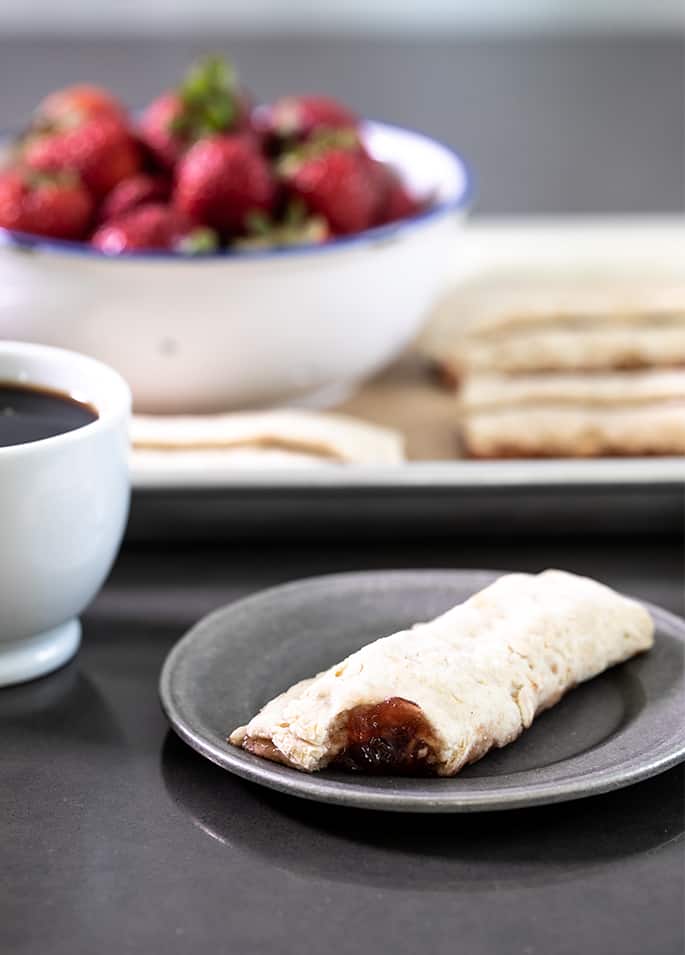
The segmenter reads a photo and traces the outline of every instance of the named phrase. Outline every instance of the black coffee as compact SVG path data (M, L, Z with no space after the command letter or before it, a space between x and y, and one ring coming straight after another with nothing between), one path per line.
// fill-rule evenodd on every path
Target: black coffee
M35 387L24 387L11 383L0 383L0 447L12 446L36 441L74 430L93 422L98 418L97 412L89 405L76 400L63 393Z

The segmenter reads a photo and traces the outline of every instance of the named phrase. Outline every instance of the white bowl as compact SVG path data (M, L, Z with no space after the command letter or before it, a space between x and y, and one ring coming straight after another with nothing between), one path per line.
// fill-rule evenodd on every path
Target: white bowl
M62 665L76 652L81 638L77 617L99 589L114 560L125 526L129 504L128 455L128 422L131 398L127 385L117 373L95 360L63 350L16 342L0 342L0 382L42 386L87 401L98 411L98 419L84 427L41 440L0 448L0 687L38 677Z
M431 207L413 218L319 246L252 253L225 253L190 259L163 253L140 254L109 258L83 244L46 240L0 231L0 328L2 336L68 347L107 362L124 376L132 388L135 410L152 412L205 411L297 401L319 405L330 404L397 355L415 334L440 289L459 220L470 196L469 178L463 161L447 147L416 132L368 121L362 133L372 155L393 163L415 194L434 198Z

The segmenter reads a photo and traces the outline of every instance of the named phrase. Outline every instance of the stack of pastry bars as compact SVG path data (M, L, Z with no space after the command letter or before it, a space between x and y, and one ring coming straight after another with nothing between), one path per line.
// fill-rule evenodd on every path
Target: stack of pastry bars
M461 440L466 455L480 458L685 454L685 283L651 281L647 284L625 279L608 281L592 277L524 276L520 274L474 280L446 299L425 334L421 347L440 367L447 382L458 389L461 412Z

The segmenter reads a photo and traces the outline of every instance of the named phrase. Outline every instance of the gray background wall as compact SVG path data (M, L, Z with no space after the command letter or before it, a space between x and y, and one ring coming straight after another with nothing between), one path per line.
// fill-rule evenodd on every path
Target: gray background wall
M405 11L421 5L380 3L366 25L357 18L336 27L324 19L305 29L301 19L306 4L244 3L218 5L211 0L196 0L200 25L212 9L233 12L211 29L183 26L189 3L166 4L179 15L153 31L139 24L161 0L136 5L128 2L110 5L102 22L79 0L50 4L45 0L23 5L35 15L37 9L70 10L78 28L48 30L21 18L16 0L0 2L0 21L17 21L0 32L0 125L18 128L34 105L49 88L81 80L94 80L110 86L132 105L139 105L173 82L192 56L206 50L225 50L235 58L244 79L260 99L285 91L324 90L339 96L367 115L422 129L461 150L477 172L479 186L478 215L532 214L677 213L685 212L685 36L670 2L613 4L625 14L619 23L595 18L593 29L578 15L573 23L550 14L561 7L587 12L593 4L532 2L527 21L478 23L455 14L479 4L426 2L427 15L414 30ZM249 7L259 26L248 28L237 15ZM636 13L649 7L654 15L650 23L641 22ZM274 26L291 6L294 14L277 32ZM448 8L454 11L443 30L435 26ZM611 0L597 0L597 10L607 12ZM321 4L321 10L348 9L346 5ZM525 5L514 3L502 7L520 13ZM484 14L494 9L489 0L481 4ZM118 23L108 27L114 8ZM386 15L391 6L398 16Z
M172 30L183 32L200 28L271 31L283 28L309 32L340 30L388 32L409 32L437 30L489 32L583 30L612 31L623 30L640 31L682 27L685 22L685 6L681 0L198 0L118 0L108 3L94 3L90 0L4 0L0 5L0 26L32 32L37 28L66 34L111 29L130 32Z

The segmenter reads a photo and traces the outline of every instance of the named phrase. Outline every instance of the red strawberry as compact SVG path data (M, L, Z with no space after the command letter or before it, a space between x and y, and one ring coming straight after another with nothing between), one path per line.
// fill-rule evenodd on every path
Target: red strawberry
M208 57L190 69L178 90L166 92L152 102L143 115L140 125L140 136L161 165L166 168L172 168L192 144L202 138L218 133L236 132L247 128L251 106L246 92L239 87L233 70L227 62L217 57Z
M75 177L66 175L52 177L33 174L19 169L12 169L0 174L0 227L64 239L79 239L85 236L92 213L92 201L88 193Z
M412 216L421 210L422 204L412 196L394 168L386 163L371 159L369 161L378 196L378 203L375 220L375 224L386 224Z
M269 166L257 149L252 139L246 136L215 136L200 141L190 148L178 167L175 194L175 201L178 208L193 221L213 227L223 234L234 234L244 229L248 215L255 210L269 211L274 204L276 188Z
M163 168L172 169L180 159L187 146L186 138L176 129L181 125L184 108L180 95L171 91L161 95L150 104L142 116L139 129L139 136L158 162Z
M50 93L39 105L34 116L33 128L40 130L77 126L96 116L107 116L126 125L126 113L121 103L104 88L87 84L80 84Z
M381 212L379 223L385 224L411 217L421 211L423 204L413 197L398 177L391 185Z
M170 190L169 183L161 177L140 173L125 179L118 183L106 197L100 211L100 220L105 221L115 219L143 204L153 202L166 201L169 197Z
M149 203L140 206L119 217L100 226L91 239L91 243L101 251L110 254L115 254L140 250L167 250L180 248L184 251L209 251L217 245L215 238L211 240L210 229L195 230L185 217L172 207L159 203ZM198 241L196 245L191 244L194 236Z
M119 182L138 171L140 160L136 147L128 131L119 121L107 116L97 116L75 127L29 136L24 145L23 158L27 165L37 170L48 172L57 172L67 170L77 172L84 183L97 198L103 196Z
M329 97L309 95L282 97L272 104L256 111L255 122L256 128L281 139L291 139L302 140L308 138L315 130L324 129L356 128L358 124L358 117L344 105Z
M335 147L317 153L299 158L295 155L287 158L281 165L281 170L291 193L301 198L312 211L325 217L336 234L347 234L362 231L372 226L378 205L378 192L366 156L358 150Z

